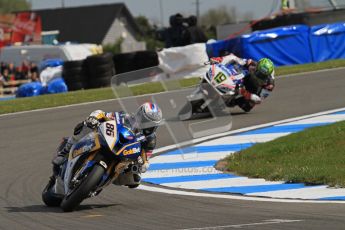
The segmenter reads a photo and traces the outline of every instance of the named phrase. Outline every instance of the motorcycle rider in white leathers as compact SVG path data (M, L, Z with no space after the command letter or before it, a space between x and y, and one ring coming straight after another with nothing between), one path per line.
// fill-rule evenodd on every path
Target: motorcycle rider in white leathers
M137 110L135 114L130 114L123 112L119 112L118 114L124 125L131 129L136 135L139 134L146 136L142 142L141 140L142 149L140 167L140 172L142 173L146 172L149 166L148 158L151 154L156 144L156 135L155 133L162 119L162 113L160 108L154 103L147 102L141 105ZM73 136L72 136L61 146L59 148L57 155L52 161L54 174L57 173L61 165L67 160L68 154L72 146L92 130L97 128L102 122L116 119L115 118L115 112L105 112L101 110L95 110L85 120L77 124L74 130Z

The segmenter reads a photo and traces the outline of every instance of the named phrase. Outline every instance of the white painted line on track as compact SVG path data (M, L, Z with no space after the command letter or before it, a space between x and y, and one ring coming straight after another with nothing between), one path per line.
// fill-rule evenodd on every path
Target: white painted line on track
M252 179L244 177L237 177L235 178L221 179L202 181L190 181L186 182L170 183L163 183L159 185L166 186L184 189L198 189L196 190L203 189L217 188L221 185L223 187L231 187L246 186L251 185L249 186L264 185L277 185L285 183L282 181L277 181L271 182L273 181L267 181L263 179ZM221 173L223 172L218 172Z
M184 162L201 161L218 160L227 156L235 152L233 151L226 151L222 152L216 152L211 154L203 153L180 154L178 155L162 155L158 158L153 158L150 160L150 164L157 163L173 163Z
M143 178L161 178L175 176L186 176L197 175L212 174L216 174L221 173L212 166L208 166L210 167L199 167L187 168L183 168L175 169L177 168L172 169L156 170L150 170L143 174L142 175Z
M345 120L345 114L339 114L337 115L326 115L318 117L302 120L289 123L288 125L293 125L308 124L325 123L337 122L340 121ZM282 126L285 124L280 124L282 125L278 125L278 126Z
M278 219L273 219L271 220L265 220L261 222L252 223L242 224L229 225L217 226L201 227L197 228L193 228L179 229L182 230L218 230L232 228L239 228L253 226L269 225L276 224L277 224L300 222L304 220L296 220Z
M290 132L286 132L282 133L274 133L250 135L243 135L233 136L229 136L218 138L213 140L207 141L207 145L221 145L225 143L230 144L239 144L258 143L270 141L280 137L285 136L290 134ZM200 143L196 145L194 146L203 146L206 144Z
M175 195L183 195L188 196L205 197L214 198L229 199L236 200L255 201L273 202L282 203L304 203L323 204L327 204L331 203L338 204L345 204L345 201L333 200L310 200L290 199L270 198L260 197L256 197L237 195L224 194L216 193L202 193L198 192L188 191L169 189L161 187L156 187L144 185L141 185L137 188L146 191L155 192L168 194Z
M312 186L303 188L295 189L283 190L267 192L257 193L252 193L249 195L256 196L275 197L279 198L283 198L304 199L319 199L327 197L331 197L344 196L345 190L344 188L329 188L329 187L325 185L323 186Z

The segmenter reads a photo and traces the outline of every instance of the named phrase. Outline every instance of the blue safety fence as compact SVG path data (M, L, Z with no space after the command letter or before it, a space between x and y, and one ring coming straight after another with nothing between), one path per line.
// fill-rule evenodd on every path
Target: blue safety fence
M250 34L243 35L229 40L223 40L208 44L206 46L209 57L221 56L228 53L233 53L238 56L245 58L251 58L257 60L263 57L268 57L274 62L276 66L301 64L324 61L334 59L345 58L345 23L336 23L330 24L318 25L311 27L304 25L296 25L284 27L280 27L261 31L256 31Z

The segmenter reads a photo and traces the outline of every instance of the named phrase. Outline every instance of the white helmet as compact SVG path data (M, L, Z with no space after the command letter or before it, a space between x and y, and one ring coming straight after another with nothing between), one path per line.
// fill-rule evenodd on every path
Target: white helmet
M149 135L153 133L157 129L159 125L162 120L162 114L161 110L157 105L153 103L148 102L143 104L138 108L138 109L134 116L135 118L135 128L142 130L145 135Z

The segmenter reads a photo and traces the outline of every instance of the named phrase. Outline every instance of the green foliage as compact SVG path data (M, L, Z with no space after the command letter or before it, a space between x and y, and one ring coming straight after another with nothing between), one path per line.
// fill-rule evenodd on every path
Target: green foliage
M103 45L103 51L106 52L110 52L114 54L122 53L121 52L121 45L123 41L123 38L118 38L116 42L112 44L109 44Z
M164 43L156 39L156 28L155 26L150 24L149 20L144 16L139 16L135 18L137 24L142 32L142 35L138 36L138 40L146 42L147 51L148 50L150 50L155 51L164 47Z
M201 25L204 26L208 27L215 26L219 25L224 24L230 23L235 21L236 17L236 12L235 8L228 9L228 7L224 6L220 6L220 7L213 9L209 9L208 11L201 15L200 20Z
M201 15L200 20L200 24L201 26L204 30L208 39L212 39L211 38L215 39L216 37L216 26L219 25L225 24L232 23L234 22L237 16L236 9L233 7L229 9L229 8L225 6L221 6L213 9L209 9L208 11Z
M30 10L31 8L31 4L25 0L0 0L0 13L9 13L13 12L18 11Z

